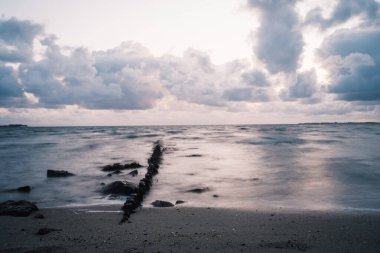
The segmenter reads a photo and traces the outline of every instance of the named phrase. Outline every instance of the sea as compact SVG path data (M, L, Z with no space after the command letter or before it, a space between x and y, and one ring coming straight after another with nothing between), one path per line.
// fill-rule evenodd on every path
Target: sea
M327 124L259 125L169 126L29 127L0 127L0 201L23 199L36 202L39 207L57 207L123 204L127 196L103 195L101 191L103 185L116 181L138 182L144 176L149 156L156 141L161 141L165 149L162 162L150 192L144 199L143 206L149 207L154 200L163 200L173 202L179 200L186 201L182 206L233 208L245 209L276 208L307 210L359 210L380 211L380 123L331 123ZM128 163L135 161L145 166L138 169L138 175L134 177L128 174L130 170L125 170L120 174L109 176L107 172L101 171L103 166L116 163ZM46 178L47 169L66 170L76 175L64 178ZM11 190L28 184L32 188L28 194ZM207 189L201 193L190 192L193 189Z

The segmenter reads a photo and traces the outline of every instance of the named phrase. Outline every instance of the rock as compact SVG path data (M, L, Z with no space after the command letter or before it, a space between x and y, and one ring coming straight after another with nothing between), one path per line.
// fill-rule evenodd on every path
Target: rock
M41 230L40 228L36 234L39 235L45 235L55 231L61 231L61 229L47 228L41 228Z
M107 165L102 168L102 171L120 171L126 169L132 169L144 167L142 165L136 162L131 162L133 163L128 163L123 165L119 163L115 163L111 165Z
M74 174L64 170L47 170L47 177L63 177L74 176Z
M100 185L104 186L106 184L103 182L101 182Z
M134 177L138 175L138 170L134 170L129 173L127 174L130 175Z
M177 200L175 203L175 205L183 204L187 202L182 200Z
M216 194L213 195L214 198L218 198L220 196Z
M114 194L125 195L129 195L133 193L137 193L138 191L138 187L134 184L130 182L115 181L103 187L102 192L104 194Z
M122 170L124 168L123 165L122 165L119 163L115 163L111 165L107 165L103 167L102 171L111 171Z
M22 192L23 192L27 193L31 191L31 187L27 185L28 186L24 186L17 188L17 191Z
M29 201L23 200L17 201L10 200L0 203L0 215L7 215L11 216L24 217L29 216L32 212L37 211L39 210L37 206Z
M35 215L34 218L39 219L44 219L45 217L43 214L39 213Z
M170 202L159 200L157 200L151 203L154 207L173 207L174 205Z
M196 188L186 191L188 192L195 193L199 193L197 194L201 193L211 190L207 187L202 187L204 188Z
M185 156L187 157L202 157L202 155L200 154L192 154L190 155Z
M125 163L124 168L128 169L139 168L143 167L142 165L136 162L131 162L133 163L126 164Z

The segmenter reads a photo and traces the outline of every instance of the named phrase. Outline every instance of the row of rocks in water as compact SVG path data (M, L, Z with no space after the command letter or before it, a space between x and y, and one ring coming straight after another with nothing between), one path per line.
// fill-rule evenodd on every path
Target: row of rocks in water
M162 159L163 151L163 147L159 141L155 143L152 154L148 160L148 166L147 171L144 177L140 180L136 191L130 194L128 198L121 209L123 210L123 217L120 223L122 223L128 220L130 216L135 210L137 208L141 205L144 197L149 191L152 185L153 178L158 172L159 167Z

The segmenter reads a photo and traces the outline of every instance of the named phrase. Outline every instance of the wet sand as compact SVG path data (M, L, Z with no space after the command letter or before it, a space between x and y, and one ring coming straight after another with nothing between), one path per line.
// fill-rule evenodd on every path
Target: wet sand
M380 214L367 212L345 213L314 211L289 211L280 209L270 210L249 211L229 209L203 208L193 208L182 206L167 208L144 208L133 214L128 223L118 224L123 215L119 210L120 206L94 206L92 207L83 207L43 209L27 217L20 217L0 216L0 252L281 252L380 252ZM40 228L57 229L44 235L37 235ZM43 214L44 219L34 218L37 213ZM40 230L45 233L50 230Z

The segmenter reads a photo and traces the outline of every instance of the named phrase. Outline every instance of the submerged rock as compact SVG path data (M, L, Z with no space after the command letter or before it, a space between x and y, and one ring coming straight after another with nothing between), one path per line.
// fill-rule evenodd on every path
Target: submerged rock
M115 163L111 165L107 165L102 168L102 171L118 171L126 169L132 169L144 167L142 165L136 162L131 162L133 163L128 163L123 165L119 163Z
M186 155L186 157L202 157L202 155L200 154L193 154L189 155Z
M183 204L187 202L182 200L177 200L175 203L175 205Z
M102 168L102 171L115 171L124 169L124 166L119 163L115 163L111 165L107 165Z
M31 191L31 187L27 185L28 186L23 186L16 189L16 190L20 192L24 192L27 193Z
M64 170L47 170L47 177L63 177L74 176L74 174Z
M134 184L130 182L115 181L103 187L102 192L104 194L114 194L125 195L129 195L133 193L137 193L138 191L138 187Z
M29 216L32 212L37 211L39 210L37 206L29 201L23 200L17 201L10 200L0 203L0 215L7 215L11 216L24 217Z
M196 188L186 191L188 192L195 193L199 193L197 194L205 192L210 190L209 187L203 187L201 188Z
M157 200L151 203L154 207L172 207L175 205L171 203L171 202L159 200Z
M133 163L126 164L125 163L124 168L129 169L139 168L143 167L142 165L136 162L131 162Z
M138 170L134 170L129 173L127 174L130 175L134 177L138 175Z

